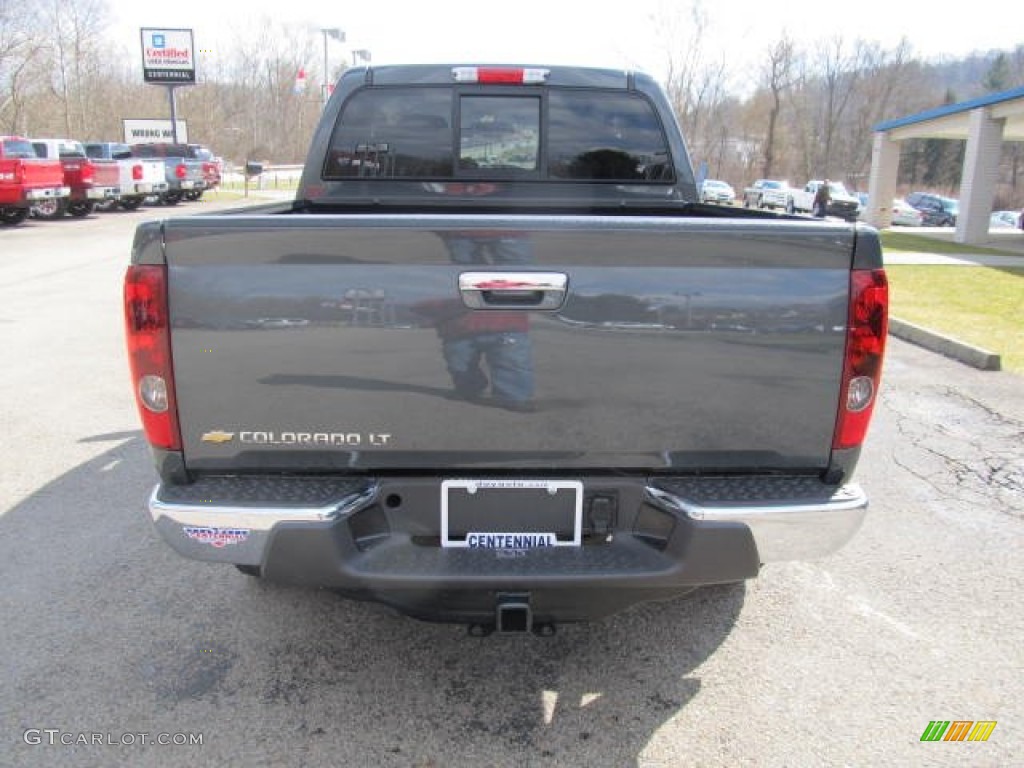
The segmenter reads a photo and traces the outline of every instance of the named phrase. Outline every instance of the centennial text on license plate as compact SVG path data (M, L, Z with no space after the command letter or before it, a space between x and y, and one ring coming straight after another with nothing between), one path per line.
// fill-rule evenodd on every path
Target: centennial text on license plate
M583 493L582 482L570 480L498 479L455 479L443 481L441 489L441 545L447 548L481 548L503 550L520 550L553 547L577 547L581 546Z

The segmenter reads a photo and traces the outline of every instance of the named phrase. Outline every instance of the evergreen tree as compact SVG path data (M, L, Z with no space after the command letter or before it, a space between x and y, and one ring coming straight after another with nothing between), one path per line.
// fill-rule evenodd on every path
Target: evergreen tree
M982 81L982 85L987 92L1000 92L1010 88L1011 75L1009 61L1005 53L999 53L992 62L987 72Z

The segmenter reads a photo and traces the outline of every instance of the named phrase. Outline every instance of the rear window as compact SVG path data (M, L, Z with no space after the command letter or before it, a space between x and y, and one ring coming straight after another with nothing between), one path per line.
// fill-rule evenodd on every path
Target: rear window
M108 156L114 160L131 158L132 156L129 146L124 144L114 144L106 145L105 144L85 144L85 151L87 156L92 159L106 159Z
M673 182L672 166L665 133L650 102L639 95L614 91L539 89L502 93L420 87L384 87L359 90L347 101L333 134L323 173L325 179L365 178L414 179L488 178L567 181Z
M156 158L177 157L194 158L195 154L187 145L177 144L142 144L133 146L132 151L135 156L140 157Z
M551 175L557 178L576 180L598 179L620 181L672 181L671 165L664 131L651 105L642 97L629 93L580 90L580 91L552 91L549 99L549 158Z
M449 88L361 89L346 104L332 138L324 178L374 177L379 178L447 178L453 174L453 156L454 134L451 125L453 109L453 94Z
M482 172L490 170L537 172L540 167L540 140L541 100L539 96L486 96L464 95L459 100L461 115L459 137L459 170Z
M36 151L32 144L26 140L3 140L4 156L11 158L28 159L37 157Z
M58 151L60 159L78 159L87 158L83 146L77 142L60 142L58 145Z

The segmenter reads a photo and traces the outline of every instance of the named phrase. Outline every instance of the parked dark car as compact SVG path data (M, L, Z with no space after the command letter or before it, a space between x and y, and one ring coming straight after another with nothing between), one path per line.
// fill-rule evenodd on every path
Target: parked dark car
M912 192L905 198L907 203L922 212L925 226L956 226L958 211L958 200L931 193Z

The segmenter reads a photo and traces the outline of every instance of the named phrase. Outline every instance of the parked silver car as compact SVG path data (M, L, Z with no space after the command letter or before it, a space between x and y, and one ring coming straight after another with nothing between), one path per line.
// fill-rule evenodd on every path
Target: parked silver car
M707 179L702 182L700 190L700 202L733 205L737 196L733 187L724 181L712 179Z
M792 192L787 181L764 179L758 179L749 187L744 190L743 201L744 207L784 209L792 213Z
M908 226L912 226L919 227L924 225L924 214L919 210L910 205L904 199L896 199L893 201L891 225Z
M1000 210L992 213L990 219L990 229L1004 228L1022 228L1021 220L1024 215L1021 212L1009 210Z

